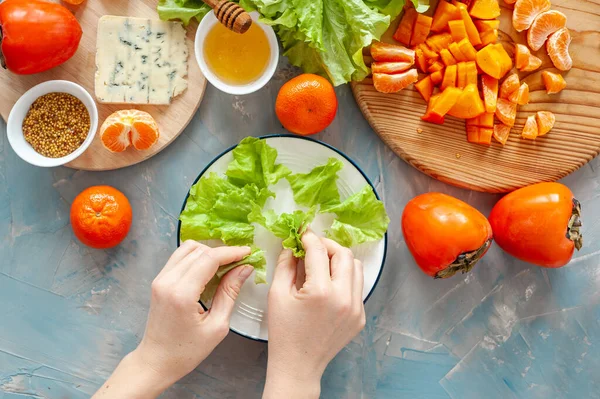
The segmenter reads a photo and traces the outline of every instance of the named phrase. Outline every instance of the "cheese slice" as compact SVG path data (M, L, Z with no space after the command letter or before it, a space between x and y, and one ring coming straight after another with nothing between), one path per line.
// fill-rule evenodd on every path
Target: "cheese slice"
M98 22L95 84L95 94L98 101L104 103L154 104L159 105L170 104L173 98L182 93L187 87L187 72L188 48L185 30L180 23L140 18L113 16L102 16Z

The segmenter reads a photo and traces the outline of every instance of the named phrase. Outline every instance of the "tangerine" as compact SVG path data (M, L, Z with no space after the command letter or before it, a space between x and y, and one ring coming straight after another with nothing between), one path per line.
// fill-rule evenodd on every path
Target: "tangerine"
M512 18L513 25L516 30L520 32L529 28L534 20L539 14L548 10L551 8L550 0L517 0L514 7Z
M551 34L546 43L546 47L548 54L556 68L563 71L567 71L571 69L572 65L572 59L569 53L569 46L571 41L571 37L568 28L562 28Z
M508 99L511 94L515 91L519 89L520 85L520 79L516 73L511 73L503 82L500 87L499 97L504 99Z
M568 85L562 75L544 70L546 71L542 71L542 77L547 94L553 94L558 93L564 89Z
M416 82L418 79L418 71L415 69L411 69L403 73L391 75L387 74L375 73L373 75L373 82L376 90L383 93L395 93L405 88L412 83ZM442 71L438 71L441 75Z
M510 134L511 128L511 126L508 126L501 123L502 124L495 124L493 129L493 138L504 146L506 143Z
M524 105L528 103L529 101L529 87L527 83L522 83L518 89L514 91L510 94L508 100L519 105Z
M530 139L533 140L537 138L538 134L538 129L535 115L530 115L532 116L528 116L523 129L522 132L522 138L526 139Z
M566 16L562 12L554 10L543 12L536 16L532 23L530 28L527 33L527 41L530 48L535 51L541 49L549 36L558 30L566 26Z
M553 127L556 119L554 113L547 111L538 111L536 114L536 120L538 128L538 135L541 136L547 134Z
M510 126L514 126L515 121L516 117L517 107L518 105L500 97L497 101L497 105L495 113L496 117L505 125Z
M73 201L70 212L70 220L74 234L82 243L93 248L102 249L114 247L120 243L128 235L132 220L132 211L129 201L123 193L111 186L92 186L81 192Z
M158 141L159 133L158 125L149 113L142 111L133 109L131 110L120 110L112 114L105 120L100 129L100 136L103 146L111 152L121 152L126 150L130 144L137 150L147 150Z
M321 76L310 74L302 74L287 82L282 86L278 94L275 105L275 111L279 120L286 129L294 133L302 135L309 135L317 133L329 126L335 117L337 111L338 103L334 89L330 82Z
M542 64L542 60L539 58L531 54L529 54L527 65L520 70L523 71L533 71L538 69Z

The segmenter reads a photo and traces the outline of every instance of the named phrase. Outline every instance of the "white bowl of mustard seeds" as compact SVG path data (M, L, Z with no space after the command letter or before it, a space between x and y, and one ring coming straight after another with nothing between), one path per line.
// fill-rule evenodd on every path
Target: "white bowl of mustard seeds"
M72 161L81 155L89 146L93 140L98 126L98 111L95 102L90 94L81 86L72 82L61 80L54 80L41 83L35 86L22 95L12 108L7 121L7 137L11 146L18 156L30 164L42 167L53 167L63 165Z

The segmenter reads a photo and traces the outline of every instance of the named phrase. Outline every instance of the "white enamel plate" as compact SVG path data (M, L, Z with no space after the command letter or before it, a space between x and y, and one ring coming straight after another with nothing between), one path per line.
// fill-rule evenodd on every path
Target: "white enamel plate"
M342 200L359 191L367 184L372 184L358 166L345 155L336 149L325 144L305 137L285 135L264 136L268 144L278 151L277 163L285 165L295 173L307 173L315 167L326 163L329 158L334 157L342 161L345 167L339 172L337 184ZM263 341L268 340L267 325L267 296L275 265L281 249L281 240L260 225L255 225L255 245L266 251L268 284L255 285L252 275L246 282L239 295L230 325L231 330L247 338ZM378 242L362 244L352 248L356 258L362 261L364 266L364 281L363 300L367 300L377 283L382 270L385 258L387 243L387 235ZM282 179L276 184L269 188L276 193L276 198L270 198L263 209L273 209L276 213L291 212L297 209L307 210L295 204L292 191L286 179ZM207 173L213 172L224 175L228 165L233 159L231 147L212 161L198 177L196 181ZM320 236L331 224L335 216L331 214L318 214L310 227ZM211 246L217 246L220 242L205 242ZM180 242L178 229L178 246ZM187 195L183 207L187 200Z

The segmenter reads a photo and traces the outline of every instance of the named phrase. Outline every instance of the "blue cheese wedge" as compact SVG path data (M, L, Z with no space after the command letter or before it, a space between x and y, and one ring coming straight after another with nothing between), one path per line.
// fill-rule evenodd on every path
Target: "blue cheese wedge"
M180 23L141 18L114 16L102 16L98 22L95 84L95 94L98 101L102 103L154 104L159 105L170 104L173 98L182 93L187 87L187 73L188 47L186 39L186 31Z

